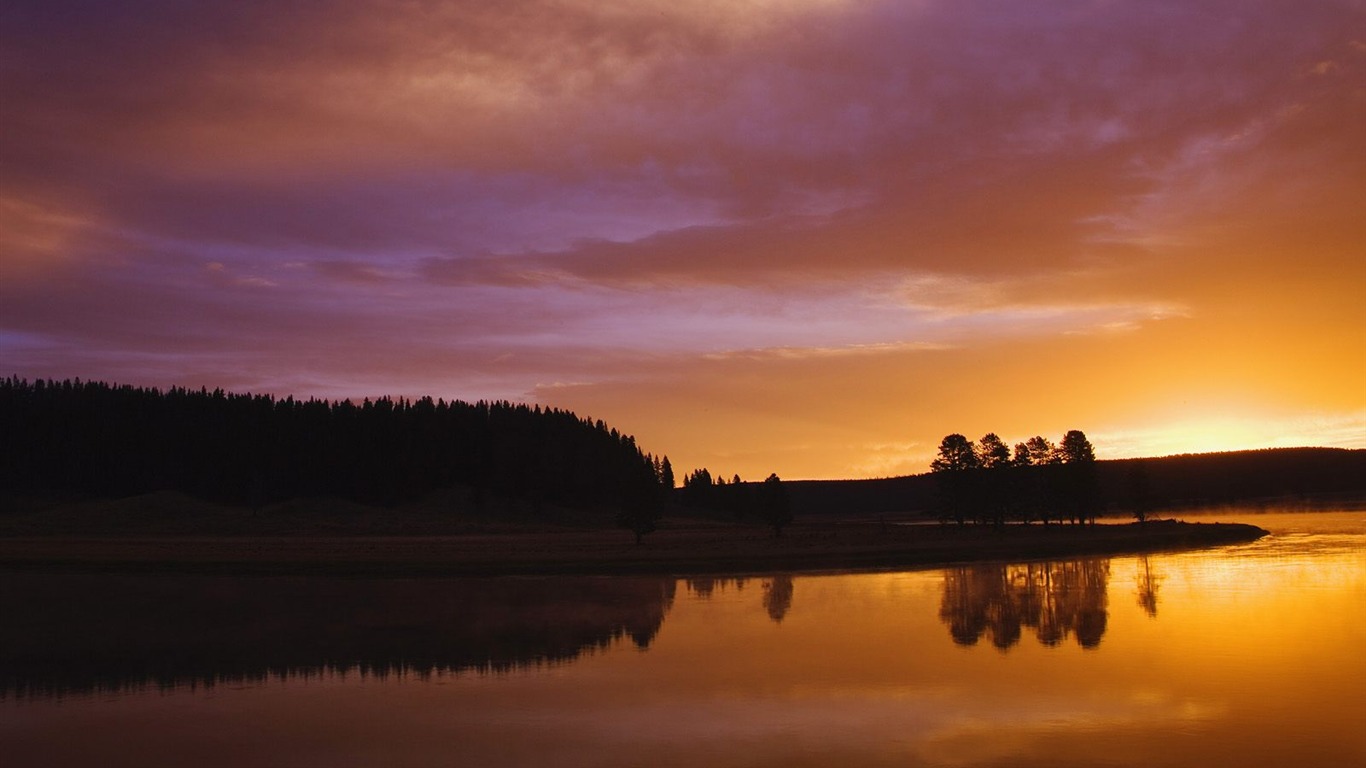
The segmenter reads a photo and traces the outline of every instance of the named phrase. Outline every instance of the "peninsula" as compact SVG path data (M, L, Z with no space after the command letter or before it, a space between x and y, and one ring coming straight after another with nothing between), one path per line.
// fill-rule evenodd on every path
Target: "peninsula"
M780 571L885 570L929 567L970 561L1019 560L1140 553L1248 543L1268 534L1260 528L1248 524L1164 521L1080 526L1009 525L999 530L978 526L873 522L822 522L794 524L780 539L759 528L710 524L664 526L638 545L618 530L555 530L416 536L332 535L284 536L0 536L0 570L270 574L329 574L395 576L490 576L497 575L750 573Z

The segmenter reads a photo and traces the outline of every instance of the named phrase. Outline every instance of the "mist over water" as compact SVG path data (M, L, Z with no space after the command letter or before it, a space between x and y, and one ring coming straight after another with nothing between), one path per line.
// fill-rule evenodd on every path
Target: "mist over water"
M40 575L7 573L0 584L0 749L14 765L263 765L792 766L1351 765L1366 761L1366 736L1358 720L1365 704L1366 513L1264 514L1234 512L1222 518L1255 523L1273 534L1252 544L1183 553L963 566L914 572L685 578L351 579Z

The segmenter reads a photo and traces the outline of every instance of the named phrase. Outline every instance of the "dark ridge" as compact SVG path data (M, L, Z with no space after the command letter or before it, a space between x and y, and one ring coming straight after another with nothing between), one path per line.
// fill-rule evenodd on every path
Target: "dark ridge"
M1254 502L1294 504L1366 499L1366 450L1329 448L1278 448L1233 452L1097 461L1095 465L1100 505L1109 512L1128 512L1140 507L1153 511ZM931 473L902 477L865 480L784 481L795 515L859 516L928 514L936 507L936 479Z

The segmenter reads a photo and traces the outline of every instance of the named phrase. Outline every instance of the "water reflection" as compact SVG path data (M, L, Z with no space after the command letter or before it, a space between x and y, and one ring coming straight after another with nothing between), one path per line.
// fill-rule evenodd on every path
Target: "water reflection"
M163 693L153 688L107 696L12 696L0 703L0 764L54 766L442 766L458 764L555 768L667 766L1003 767L1236 765L1245 768L1366 765L1361 713L1366 707L1366 625L1360 618L1366 587L1366 514L1257 517L1274 535L1250 544L1188 552L907 572L687 579L633 579L494 579L453 584L202 578L171 587L157 579L0 576L0 674L46 690L116 679L103 665L124 663L134 679L185 681L240 671L304 670L315 677ZM442 663L460 674L378 680L328 670L366 668L359 663L395 671ZM1107 574L1118 598L1106 603Z
M794 591L793 575L789 574L779 574L763 579L761 583L761 605L771 620L777 623L781 623L791 607ZM708 600L717 592L723 593L729 588L733 588L738 592L743 591L748 579L744 577L724 577L700 576L683 580L688 592L703 600Z
M115 690L153 685L163 688L352 672L367 676L506 670L568 661L623 641L644 649L651 645L674 601L676 581L666 577L403 580L51 575L13 574L0 587L0 616L13 617L0 632L0 696ZM1094 558L1025 564L976 564L944 570L939 614L957 645L973 646L985 635L1002 652L1016 645L1028 627L1042 644L1054 647L1073 635L1082 648L1096 648L1107 626L1108 559ZM778 624L788 617L796 589L791 573L761 577L759 594L743 600ZM728 590L743 594L747 578L698 577L682 580L687 591L703 601ZM1159 576L1145 557L1138 570L1138 604L1155 617Z
M658 632L674 599L675 583L672 578L614 578L391 580L6 574L0 587L0 697L115 690L153 685L163 688L352 672L378 676L474 670L497 671L568 661L622 641L646 649Z
M763 605L769 617L775 622L781 623L791 606L794 589L792 575L782 574L765 580L763 586Z
M745 577L728 577L701 576L685 579L684 583L688 592L702 599L710 599L715 592L725 592L728 588L733 587L738 591L742 591L747 581Z
M1137 603L1149 617L1156 618L1158 609L1158 592L1163 576L1153 568L1150 557L1146 556L1138 556L1137 589Z
M622 641L643 649L652 643L673 604L677 581L666 577L406 580L51 575L12 574L0 586L0 612L10 618L0 636L0 696L26 696L158 686L164 688L353 672L366 676L504 670L569 661ZM1096 647L1105 629L1109 560L1087 559L1018 565L979 564L944 570L940 616L959 645L974 645L985 634L1002 651L1016 644L1027 626L1045 645L1057 645L1072 634L1083 648ZM761 577L759 594L745 600L777 624L789 616L797 587L791 573ZM742 594L748 579L700 577L682 581L688 591L702 600L731 589ZM1155 612L1156 582L1147 570Z
M1004 652L1018 643L1024 627L1031 628L1040 643L1055 647L1072 634L1083 648L1097 648L1105 631L1108 619L1107 592L1111 560L1099 558L1010 565L1000 564L975 564L945 570L940 617L949 627L954 643L973 646L986 634L993 646Z

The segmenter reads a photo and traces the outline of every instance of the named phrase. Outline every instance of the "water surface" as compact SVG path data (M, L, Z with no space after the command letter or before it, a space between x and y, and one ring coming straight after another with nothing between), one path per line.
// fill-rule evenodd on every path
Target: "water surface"
M119 765L906 766L1322 766L1366 764L1366 513L1228 515L1274 532L1254 544L1177 554L974 565L934 571L822 575L768 574L743 578L614 578L393 580L199 577L6 575L0 583L0 752L14 765Z

